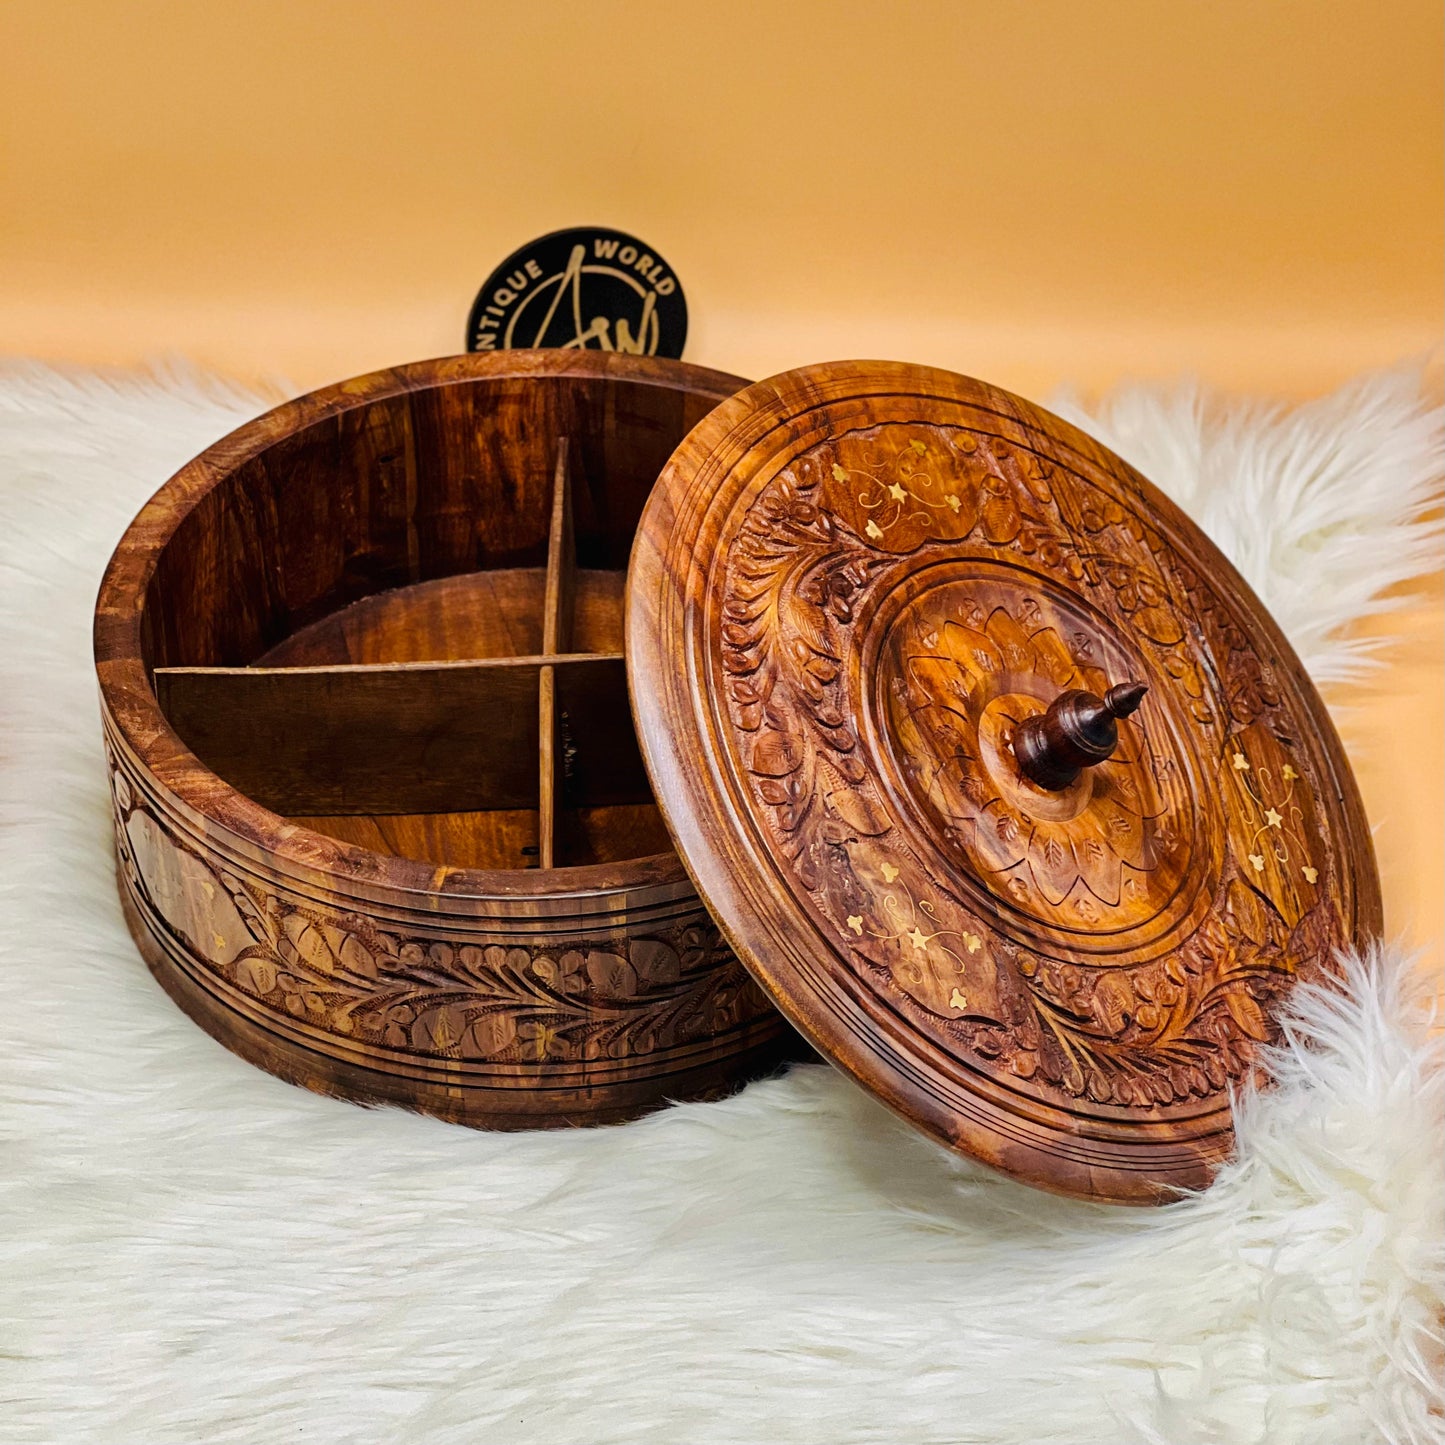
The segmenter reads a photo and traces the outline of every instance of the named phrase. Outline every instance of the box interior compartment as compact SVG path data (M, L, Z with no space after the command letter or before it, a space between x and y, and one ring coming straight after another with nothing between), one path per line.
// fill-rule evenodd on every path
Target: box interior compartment
M142 644L159 703L177 733L206 766L239 791L296 823L377 852L455 867L489 869L561 868L647 857L672 850L640 759L629 706L622 637L626 567L641 508L670 451L721 396L644 381L544 375L484 377L368 401L289 435L230 473L188 514L167 546L147 590Z

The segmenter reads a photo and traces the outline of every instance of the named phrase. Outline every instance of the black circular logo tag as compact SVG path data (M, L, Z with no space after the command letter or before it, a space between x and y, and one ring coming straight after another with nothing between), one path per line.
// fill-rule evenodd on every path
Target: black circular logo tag
M675 275L656 249L619 230L584 227L552 232L516 250L491 274L476 297L468 322L467 349L474 352L518 348L579 348L680 358L687 332L687 302Z

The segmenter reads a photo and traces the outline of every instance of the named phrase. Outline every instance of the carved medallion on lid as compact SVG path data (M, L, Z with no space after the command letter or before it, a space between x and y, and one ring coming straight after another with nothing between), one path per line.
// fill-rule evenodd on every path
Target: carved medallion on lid
M965 577L937 581L889 619L880 639L873 696L881 713L876 730L948 859L999 901L1037 923L1080 932L1079 947L1155 916L1175 899L1189 867L1199 825L1189 784L1197 759L1176 756L1170 731L1135 715L1119 724L1119 743L1109 757L1056 790L1036 785L1022 772L1014 747L1016 733L1067 690L1101 693L1136 665L1103 616L1090 613L1057 587L969 568Z

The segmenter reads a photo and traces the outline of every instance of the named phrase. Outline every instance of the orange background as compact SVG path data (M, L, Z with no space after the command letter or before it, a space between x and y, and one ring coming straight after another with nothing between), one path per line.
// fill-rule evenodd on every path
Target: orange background
M1119 378L1196 374L1227 387L1305 396L1360 370L1436 349L1442 310L1442 14L1437 0L981 0L896 4L519 0L510 6L453 0L228 0L228 4L0 0L0 348L74 362L129 363L175 353L245 376L281 376L300 389L396 361L460 350L468 305L482 278L516 245L557 226L593 222L628 228L657 245L684 281L692 314L689 358L754 376L826 357L872 354L945 364L1038 397L1065 378L1094 391ZM1442 932L1442 681L1440 589L1424 587L1396 629L1405 635L1348 731L1378 835L1391 926L1437 944Z

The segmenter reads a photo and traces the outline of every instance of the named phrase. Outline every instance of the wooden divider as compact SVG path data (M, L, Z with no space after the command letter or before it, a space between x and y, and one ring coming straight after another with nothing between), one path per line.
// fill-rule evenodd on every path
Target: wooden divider
M576 579L576 561L572 514L571 478L568 463L568 438L560 437L552 491L543 618L543 657L562 654L570 644ZM560 731L555 668L544 663L539 674L538 714L539 802L539 866L545 870L556 866L558 812L565 779L566 759Z
M621 655L575 654L456 662L278 668L157 668L154 681L161 706L182 739L210 769L262 804L285 815L434 812L537 807L540 676L548 672L558 711L589 719L585 752L568 783L580 806L643 801L650 796L630 724L624 662Z

